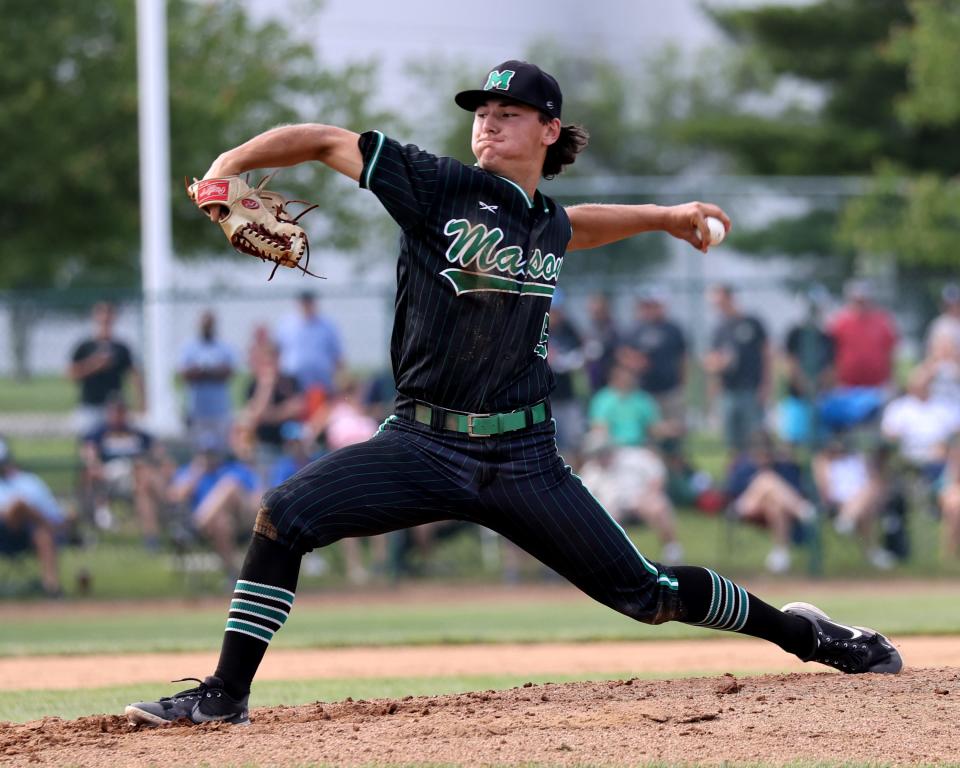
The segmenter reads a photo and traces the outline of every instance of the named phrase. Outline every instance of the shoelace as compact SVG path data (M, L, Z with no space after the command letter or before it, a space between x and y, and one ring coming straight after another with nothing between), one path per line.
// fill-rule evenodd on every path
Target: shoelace
M172 682L196 681L199 685L193 688L182 691L177 693L172 696L163 698L167 700L173 700L192 697L202 697L211 687L202 680L191 677L183 678L170 681Z
M842 670L860 669L867 660L869 649L867 642L858 643L848 639L837 638L818 632L818 638L820 643L817 656L821 650L824 655L823 662ZM858 664L848 663L851 655L855 657Z

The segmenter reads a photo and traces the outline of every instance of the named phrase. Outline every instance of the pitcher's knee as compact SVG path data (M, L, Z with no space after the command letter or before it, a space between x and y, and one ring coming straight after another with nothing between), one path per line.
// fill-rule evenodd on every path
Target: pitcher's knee
M253 532L267 539L275 542L279 540L279 533L272 521L269 508L265 506L261 506L257 514L254 525Z

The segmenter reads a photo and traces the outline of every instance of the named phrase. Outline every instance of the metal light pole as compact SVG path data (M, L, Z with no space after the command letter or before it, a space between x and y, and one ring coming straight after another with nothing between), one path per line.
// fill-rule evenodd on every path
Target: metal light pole
M178 428L172 378L173 373L170 330L171 309L169 299L172 271L172 248L169 175L169 136L166 7L166 0L137 0L140 192L141 196L141 261L145 339L144 362L149 427L160 436L173 435Z

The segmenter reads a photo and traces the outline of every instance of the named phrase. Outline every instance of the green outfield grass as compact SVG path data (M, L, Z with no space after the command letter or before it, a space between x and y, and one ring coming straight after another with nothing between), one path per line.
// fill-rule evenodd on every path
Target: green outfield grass
M465 602L407 603L385 600L381 603L297 607L272 646L286 648L401 645L610 640L651 640L731 637L727 635L674 622L655 627L637 623L584 597L574 596L535 602L496 599ZM0 656L213 650L219 647L224 619L224 608L208 608L200 610L173 607L151 612L125 613L117 609L88 613L4 618L0 639ZM885 632L901 636L912 634L960 634L960 599L946 599L942 590L929 594L919 583L914 591L902 585L888 594L879 585L874 595L861 590L845 593L842 587L823 584L800 587L764 589L761 596L775 604L800 599L812 601L831 614L855 624L882 627Z
M351 697L355 700L415 696L440 695L479 690L503 690L530 682L534 683L613 679L625 677L623 671L577 675L513 675L434 677L404 677L373 679L339 679L292 681L267 681L253 683L253 705L257 707L284 705L294 706L318 701L332 702ZM92 714L118 714L132 701L172 694L190 685L183 682L159 687L155 684L128 685L85 689L23 691L4 692L0 700L0 721L23 722L47 716L57 716L69 719Z

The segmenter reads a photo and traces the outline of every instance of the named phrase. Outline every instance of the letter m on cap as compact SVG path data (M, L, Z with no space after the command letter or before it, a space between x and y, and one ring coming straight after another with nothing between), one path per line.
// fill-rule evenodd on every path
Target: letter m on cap
M502 71L494 70L489 73L488 78L483 90L490 90L494 89L505 90L509 89L510 82L515 75L515 71L511 70L506 70Z

